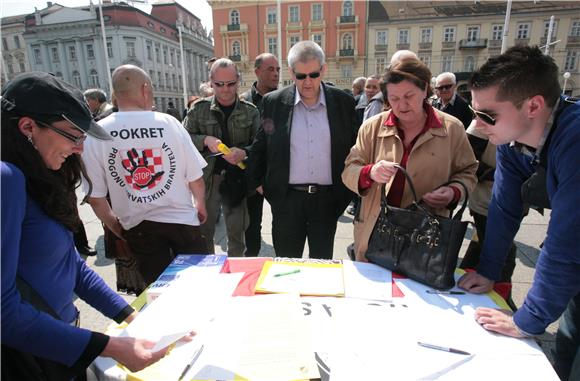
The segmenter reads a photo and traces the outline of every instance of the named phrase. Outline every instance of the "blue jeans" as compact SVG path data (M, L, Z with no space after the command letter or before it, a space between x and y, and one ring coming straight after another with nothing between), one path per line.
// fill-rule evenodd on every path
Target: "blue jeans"
M570 301L560 320L559 328L557 332L554 353L554 367L558 375L562 381L576 381L580 380L580 292Z

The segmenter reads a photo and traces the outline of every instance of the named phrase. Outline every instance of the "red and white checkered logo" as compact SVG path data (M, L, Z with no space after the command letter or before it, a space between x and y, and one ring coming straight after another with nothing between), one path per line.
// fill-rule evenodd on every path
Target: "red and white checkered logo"
M126 183L136 190L145 190L154 188L162 179L164 171L163 172L162 148L153 148L151 149L133 149L121 151L122 165L127 172L125 176Z

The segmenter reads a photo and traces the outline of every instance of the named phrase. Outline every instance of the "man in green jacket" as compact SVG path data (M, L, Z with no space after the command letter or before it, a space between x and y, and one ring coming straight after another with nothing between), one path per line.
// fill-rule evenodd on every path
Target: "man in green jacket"
M245 179L244 161L250 146L258 129L260 121L259 111L254 105L238 98L239 76L238 69L232 61L226 58L222 58L214 62L210 71L210 81L215 95L200 100L193 104L184 121L184 125L188 131L194 144L206 159L208 164L204 169L204 180L206 184L206 205L208 216L207 220L201 227L202 233L206 238L209 247L213 249L213 239L219 211L221 204L224 215L228 240L228 256L243 256L245 248L245 231L249 223L246 201L247 189ZM221 156L220 148L222 143L231 150Z

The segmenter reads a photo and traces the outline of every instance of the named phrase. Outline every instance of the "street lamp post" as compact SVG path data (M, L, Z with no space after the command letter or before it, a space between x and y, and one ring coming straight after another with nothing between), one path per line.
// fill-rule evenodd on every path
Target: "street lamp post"
M567 83L568 79L569 79L571 74L569 72L565 72L563 75L564 79L563 89L562 90L562 94L565 94Z
M181 66L182 76L183 98L183 105L186 109L188 100L187 85L185 67L185 61L183 45L182 32L183 23L182 23L181 19L178 19L176 25L178 29L179 34L180 52L181 58L180 56Z
M99 5L100 21L102 40L103 40L104 56L106 69L106 73L108 81L109 89L109 94L111 97L113 91L111 73L108 54L107 43L106 32L105 34L104 17L102 7L102 2L103 1L99 0Z

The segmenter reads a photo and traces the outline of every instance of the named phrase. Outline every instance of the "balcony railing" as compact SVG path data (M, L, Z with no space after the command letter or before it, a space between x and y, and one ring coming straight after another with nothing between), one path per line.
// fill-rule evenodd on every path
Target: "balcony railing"
M354 23L356 19L356 16L354 15L350 15L352 16L340 16L340 23Z
M452 49L454 50L456 46L456 42L454 41L450 42L442 42L442 49L448 49L446 50Z
M241 55L230 55L229 58L231 61L236 62L241 62Z
M240 24L228 24L227 26L227 30L230 31L236 31L240 30Z
M410 47L410 43L397 43L396 47L398 51L399 50L408 50Z
M500 39L498 40L489 40L489 48L501 47L502 43L502 40Z
M379 52L383 52L388 50L388 45L386 44L375 44L375 51Z
M342 49L339 51L339 55L342 57L347 57L354 56L354 49Z
M459 49L479 49L486 48L487 46L487 39L461 39L459 43Z
M419 45L419 49L422 50L428 50L432 49L432 42L420 42Z

